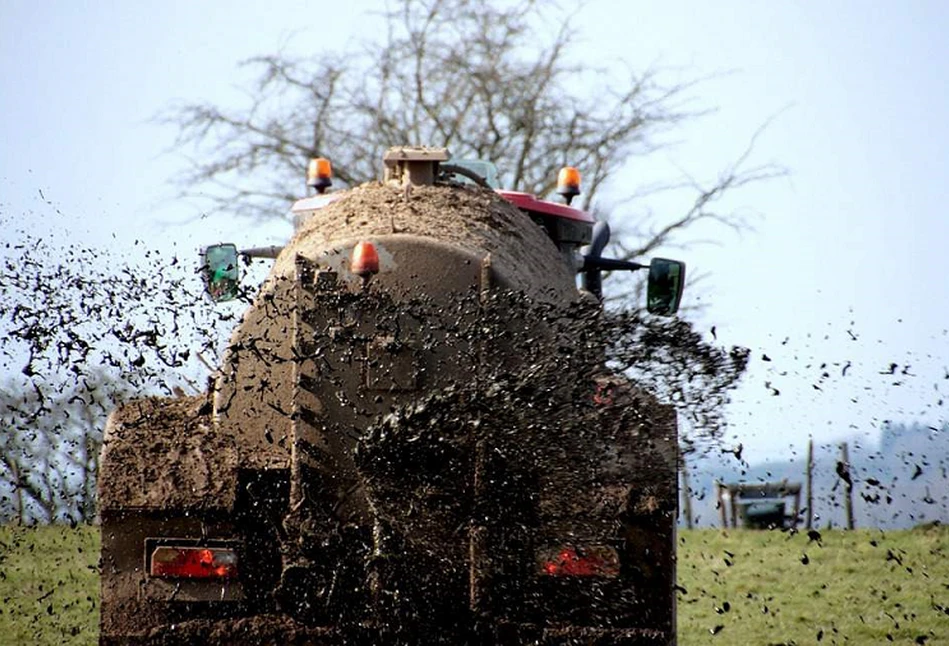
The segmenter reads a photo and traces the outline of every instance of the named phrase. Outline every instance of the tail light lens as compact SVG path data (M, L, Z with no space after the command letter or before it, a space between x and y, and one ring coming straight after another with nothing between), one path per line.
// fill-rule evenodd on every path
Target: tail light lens
M236 578L238 574L238 556L234 549L219 547L191 547L166 545L156 547L151 556L150 575L156 577L167 577L197 579L229 579Z
M545 576L584 577L600 577L613 578L618 576L620 567L618 554L615 549L609 546L594 546L578 547L569 545L544 550L539 554L538 563L538 573Z

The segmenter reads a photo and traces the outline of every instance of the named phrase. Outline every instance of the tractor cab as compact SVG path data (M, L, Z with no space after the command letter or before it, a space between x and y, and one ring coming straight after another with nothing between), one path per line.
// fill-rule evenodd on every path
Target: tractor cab
M588 212L572 206L573 199L581 193L581 176L576 168L568 166L561 169L558 176L557 193L564 199L565 205L542 199L531 193L505 190L498 187L498 171L493 163L481 160L462 160L441 165L442 170L457 180L493 188L499 195L518 208L544 229L551 240L558 248L566 264L581 274L581 288L602 300L602 271L635 271L648 267L647 296L647 309L650 313L666 316L672 315L678 310L685 282L685 264L680 261L655 257L648 265L622 260L601 258L601 254L609 240L610 230L607 221L598 221Z
M595 220L590 214L580 209L570 206L570 201L580 193L580 176L576 169L567 167L561 171L557 192L567 200L567 204L561 204L541 199L530 193L501 189L498 169L494 163L483 160L458 160L441 166L441 171L451 179L466 184L476 184L492 189L507 201L512 203L527 215L538 225L542 227L564 256L568 264L575 264L580 247L591 242Z
M530 193L502 190L497 190L498 194L516 206L546 231L548 235L564 256L567 263L576 264L581 246L590 244L595 221L593 217L585 211L566 205L540 199Z

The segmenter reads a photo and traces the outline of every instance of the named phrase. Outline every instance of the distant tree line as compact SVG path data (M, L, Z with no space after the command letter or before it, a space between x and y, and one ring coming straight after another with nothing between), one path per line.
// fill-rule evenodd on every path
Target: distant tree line
M0 522L18 521L22 523L77 522L91 521L95 516L96 504L95 480L104 424L107 414L116 403L129 394L124 383L104 370L96 369L79 379L56 384L40 379L9 378L0 388L0 422L4 431L0 434Z

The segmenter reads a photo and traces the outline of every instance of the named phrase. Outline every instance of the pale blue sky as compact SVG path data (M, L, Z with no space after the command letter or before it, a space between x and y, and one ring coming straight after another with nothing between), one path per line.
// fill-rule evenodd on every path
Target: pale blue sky
M779 456L811 435L824 442L850 432L873 434L882 419L944 424L948 410L935 404L949 388L942 371L949 366L949 292L942 277L949 273L947 197L949 86L949 9L939 2L665 2L615 3L594 0L575 18L581 38L578 54L593 62L625 58L637 66L676 69L667 79L711 77L693 90L694 107L717 110L670 135L676 145L630 166L616 184L634 187L685 172L708 179L740 154L759 125L777 115L758 141L752 162L784 164L790 176L733 193L722 207L760 213L754 234L701 230L696 238L716 237L721 243L664 252L685 259L693 272L711 272L711 279L691 295L709 306L697 325L705 331L715 324L720 340L751 346L755 361L732 409L732 433L748 447L747 457ZM180 157L162 154L175 133L149 121L175 98L233 104L242 101L240 59L281 48L301 53L339 46L372 34L359 13L379 3L271 2L268 6L229 2L34 2L7 0L0 4L0 208L4 221L24 217L38 231L55 230L72 239L103 244L115 234L120 245L138 237L190 257L203 242L231 239L241 244L266 243L287 233L281 228L252 229L247 222L214 217L184 228L165 225L197 216L196 208L166 200L174 193L165 180L182 164ZM683 193L649 202L656 216L679 214L690 198ZM900 387L877 373L893 362L914 366ZM822 362L829 362L833 378L814 391ZM40 189L67 217L42 204ZM781 397L770 396L765 380L782 390ZM854 364L844 378L839 370L848 360ZM614 216L636 217L634 209Z

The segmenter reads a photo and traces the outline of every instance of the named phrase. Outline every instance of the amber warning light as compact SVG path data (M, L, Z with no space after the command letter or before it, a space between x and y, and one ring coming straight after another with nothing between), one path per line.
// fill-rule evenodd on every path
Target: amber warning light
M321 194L332 185L332 169L330 161L324 158L315 158L310 160L307 170L307 186L314 189Z
M557 189L557 193L565 198L566 203L569 205L574 197L580 194L581 177L579 172L575 167L567 166L561 169L558 175Z

